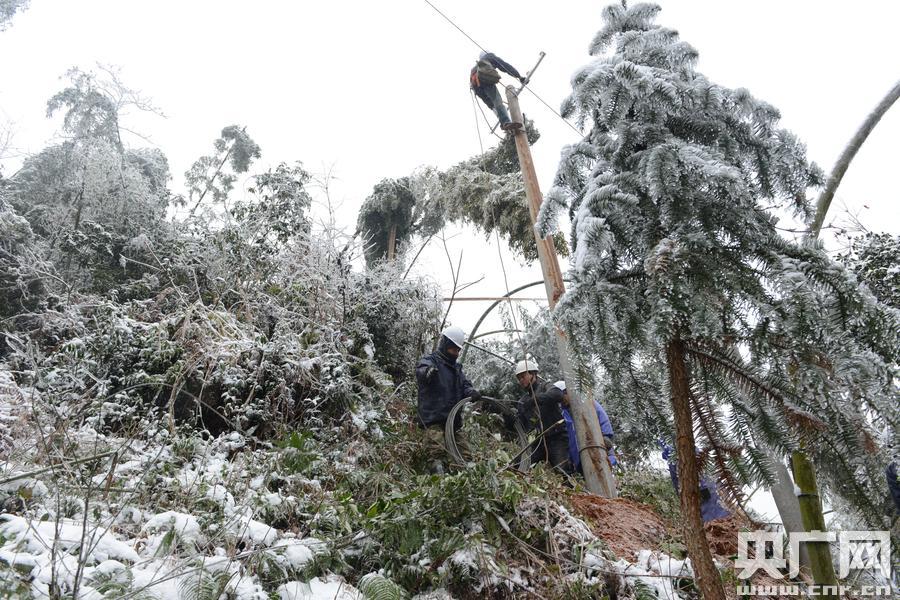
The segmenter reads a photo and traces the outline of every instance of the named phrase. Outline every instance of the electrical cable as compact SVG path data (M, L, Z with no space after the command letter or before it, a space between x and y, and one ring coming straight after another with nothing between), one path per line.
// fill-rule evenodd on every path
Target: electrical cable
M473 43L483 51L486 52L488 51L469 35L451 19L442 12L433 4L428 0L424 0L426 4L427 4L459 31Z
M454 425L456 418L465 405L470 402L470 398L465 398L456 404L449 413L446 421L444 434L445 442L448 452L455 461L461 465L466 465L466 461L459 450L456 440L456 432ZM528 440L527 436L520 422L515 418L514 426L518 441L519 453L514 457L513 462L519 458L519 470L526 473L530 467L530 456L525 451L531 444ZM483 396L481 400L489 400L498 403L506 402L491 397Z
M533 95L546 107L562 121L580 136L584 138L586 135L573 125L567 120L555 109L551 105L545 101L535 92L527 85L524 85L525 89Z

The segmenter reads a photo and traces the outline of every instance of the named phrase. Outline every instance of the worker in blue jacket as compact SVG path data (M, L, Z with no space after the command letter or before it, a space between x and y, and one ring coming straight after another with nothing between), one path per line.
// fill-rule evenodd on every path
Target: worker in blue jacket
M701 516L704 523L731 516L731 512L721 505L715 481L701 474L700 481ZM679 480L676 459L676 453L672 446L658 439L657 444L662 450L662 458L667 461L671 480L677 493L679 490Z
M566 387L565 381L561 380L553 384L564 393L560 402L562 406L561 410L567 431L570 462L576 471L582 472L581 459L573 420L569 408L569 397ZM600 425L607 451L607 456L612 467L618 464L614 451L612 439L614 435L613 428L606 412L598 401L594 400L594 406Z
M508 130L522 128L520 123L512 123L497 86L501 78L499 70L518 79L522 84L527 83L527 79L523 76L511 65L490 52L482 52L470 73L470 87L478 98L489 108L494 111L500 122L501 129Z
M900 516L900 479L898 479L898 461L892 461L886 469L887 484L893 501L896 513Z

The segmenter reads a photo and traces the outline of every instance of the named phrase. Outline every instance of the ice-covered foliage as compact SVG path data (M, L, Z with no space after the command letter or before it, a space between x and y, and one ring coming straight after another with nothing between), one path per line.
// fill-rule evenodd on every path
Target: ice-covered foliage
M697 51L670 29L653 24L659 7L649 4L612 5L603 10L604 25L590 46L594 61L573 74L571 96L563 103L563 114L590 128L585 140L564 149L555 183L541 214L540 227L551 231L558 210L568 208L572 223L573 282L558 310L576 349L600 358L611 380L607 388L614 413L633 405L664 428L669 420L666 346L674 341L685 345L695 428L705 455L725 482L769 479L760 443L786 451L805 439L822 464L834 465L833 489L845 493L869 480L878 461L869 434L874 427L896 427L896 389L890 375L898 347L897 315L874 302L847 271L829 259L820 246L792 244L778 235L776 209L806 219L811 212L805 189L822 183L822 172L807 160L804 146L794 135L778 126L779 111L742 89L730 89L713 83L695 69Z
M253 160L261 156L261 149L246 132L246 127L231 124L222 129L220 136L214 142L214 153L200 157L185 174L185 181L188 188L188 202L192 203L192 213L207 196L214 205L223 204L233 188L238 176L248 171Z
M8 27L10 22L17 11L23 10L28 6L29 0L0 0L0 32L1 32Z
M523 392L515 380L514 363L526 355L531 356L540 367L539 376L545 381L553 382L562 378L559 368L559 359L554 326L550 313L545 309L532 312L514 307L513 312L506 310L501 311L503 327L510 333L493 340L486 338L477 342L479 346L485 347L495 354L490 354L474 347L469 347L464 358L465 370L470 379L478 382L479 390L482 394L496 398L517 399Z
M0 187L0 321L0 331L14 329L25 322L45 301L47 292L42 271L51 268L47 265L42 263L36 252L35 243L35 236L27 220L20 216L8 205L3 201L2 187ZM5 344L0 340L0 355L2 355Z
M30 158L17 176L0 187L4 309L4 357L18 368L19 378L62 402L77 399L82 421L101 431L128 431L149 414L171 431L183 424L217 433L236 430L265 440L281 426L329 422L370 401L394 384L388 375L402 379L439 322L437 290L426 281L404 280L396 264L361 273L351 267L359 247L329 232L312 232L310 176L300 165L282 165L252 178L245 197L226 206L226 218L204 215L166 224L163 213L169 196L167 162L160 151L132 150L117 142L118 101L84 74L51 101L51 110L67 109L64 127L73 139ZM240 129L226 128L217 148L233 161L233 171L246 170L258 150ZM223 194L228 186L211 176Z
M489 236L496 230L509 244L511 248L528 261L537 260L537 251L514 141L511 136L507 136L496 147L443 171L433 167L419 168L412 175L396 180L385 180L378 184L361 209L359 220L360 231L372 246L366 260L370 263L386 255L387 238L391 227L396 224L398 245L404 247L413 235L427 236L439 231L446 221L471 224ZM529 120L525 125L529 142L534 143L541 136ZM559 252L566 256L568 249L563 236L555 235L554 240Z
M340 266L340 251L322 239L303 233L278 252L250 236L251 230L273 234L253 221L221 229L202 238L179 238L180 254L164 254L167 248L150 247L146 254L159 260L156 271L122 287L121 295L131 299L89 298L40 317L39 332L29 338L34 347L11 357L30 381L41 382L47 392L63 398L84 395L92 407L85 413L99 430L119 429L155 410L167 415L169 424L188 422L216 433L230 429L267 437L278 424L337 418L363 400L372 400L389 381L383 370L403 377L439 321L435 294L417 281L402 281L397 270L387 265L365 275Z
M22 168L9 182L7 189L8 200L31 224L35 231L46 238L50 247L60 253L85 252L84 245L99 246L105 242L93 241L99 234L121 246L139 233L153 230L159 223L168 204L167 182L169 178L167 161L159 150L122 151L111 141L98 137L66 142L48 148L26 160Z
M103 409L83 404L80 396L59 397L40 388L20 385L6 369L0 371L0 458L4 459L0 477L0 590L24 598L68 597L185 599L226 597L238 600L296 597L401 598L422 592L456 598L515 597L522 594L570 598L579 589L586 595L614 587L622 598L632 598L643 573L653 578L653 564L616 561L588 526L567 509L555 475L539 468L526 479L489 457L473 467L439 477L422 468L434 457L423 452L422 434L411 425L410 414L370 403L363 428L352 418L290 433L275 444L263 444L254 436L232 431L211 439L183 429L172 434L150 415L136 416L139 425L127 433L102 433L86 415Z
M853 271L861 283L865 284L879 301L895 309L900 310L900 235L893 235L885 233L873 233L869 232L853 239L848 252L840 257L842 263Z
M365 244L364 248L366 261L369 266L373 266L388 256L388 245L392 229L395 236L397 253L402 252L404 244L411 238L413 225L412 218L416 200L410 188L410 182L408 176L397 179L386 179L376 184L371 195L363 203L358 216L358 229L364 238Z
M129 148L123 143L120 125L120 111L130 107L152 110L136 93L123 86L113 71L104 71L105 78L73 68L68 74L71 85L53 96L48 103L48 117L63 111L63 129L66 139L26 159L21 169L2 186L2 196L30 226L39 239L34 254L52 263L59 275L73 290L103 291L141 271L141 266L133 263L122 268L119 255L137 240L158 235L163 228L163 221L170 198L168 161L159 149Z

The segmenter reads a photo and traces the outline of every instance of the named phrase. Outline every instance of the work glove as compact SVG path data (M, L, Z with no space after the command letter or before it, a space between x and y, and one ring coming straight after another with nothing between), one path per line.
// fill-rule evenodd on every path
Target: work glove
M529 82L528 78L524 77L525 76L520 76L519 79L520 82L524 85L528 83Z
M516 431L515 425L517 418L516 414L511 411L502 411L502 416L504 423L505 428L510 431Z
M437 373L437 368L433 366L428 368L425 374L424 378L426 383L431 383L434 379Z
M502 414L503 410L502 406L496 401L490 398L485 398L483 402L483 406L486 411L491 413L498 414Z
M469 398L470 402L476 402L480 400L481 398L481 393L477 390L473 390L470 394Z

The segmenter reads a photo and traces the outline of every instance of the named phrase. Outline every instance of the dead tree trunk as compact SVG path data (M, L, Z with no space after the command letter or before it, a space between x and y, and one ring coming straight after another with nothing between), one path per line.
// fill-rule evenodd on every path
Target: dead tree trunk
M388 236L387 249L387 261L393 261L395 257L396 243L397 225L395 224L390 227Z

